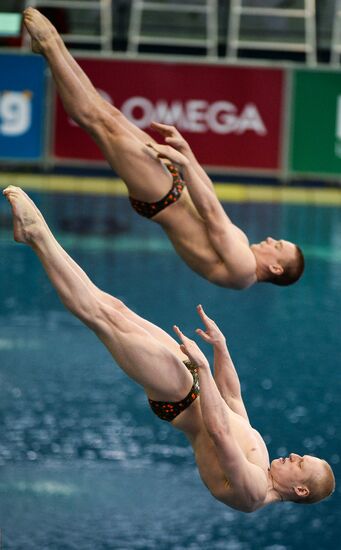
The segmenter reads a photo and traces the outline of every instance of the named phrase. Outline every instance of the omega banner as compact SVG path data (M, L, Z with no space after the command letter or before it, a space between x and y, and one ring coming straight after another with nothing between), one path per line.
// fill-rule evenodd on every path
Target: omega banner
M176 126L190 143L200 162L208 167L219 169L229 168L276 172L281 169L282 131L281 127L283 103L284 73L281 69L179 64L118 60L78 59L80 63L100 93L123 112L127 118L140 128L149 131L149 124L154 120ZM59 99L57 98L53 155L56 159L94 161L104 160L102 154L90 138L66 116Z

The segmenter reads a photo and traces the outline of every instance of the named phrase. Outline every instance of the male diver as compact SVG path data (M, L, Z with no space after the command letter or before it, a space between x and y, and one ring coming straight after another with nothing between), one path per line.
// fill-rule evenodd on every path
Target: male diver
M126 184L133 208L140 214L160 224L173 244L174 248L190 268L214 284L234 289L244 289L258 282L270 282L282 286L292 284L298 280L304 270L304 261L302 253L298 246L285 240L277 240L270 237L257 244L250 245L246 234L232 222L225 212L216 195L213 184L196 159L188 144L174 127L157 123L151 125L164 137L166 145L161 145L151 139L149 135L128 121L120 111L102 98L65 46L64 42L52 24L37 9L29 8L24 11L24 23L32 38L32 51L43 54L49 65L58 91L67 114L79 125L88 132L100 148L110 165Z
M38 257L64 305L94 332L106 347L122 370L143 388L154 413L184 433L191 444L202 481L214 497L225 504L243 512L252 512L277 501L291 501L301 503L314 503L330 495L335 487L334 475L328 463L314 456L293 454L269 462L269 455L263 438L251 425L243 402L239 380L223 336L216 324L205 313L202 307L198 305L198 313L205 329L197 329L197 334L214 348L214 376L212 375L208 361L195 342L184 335L178 327L173 327L181 342L180 347L170 335L133 312L120 301L97 288L78 265L72 260L55 239L40 212L28 196L19 187L9 186L3 193L12 206L15 240L29 245Z

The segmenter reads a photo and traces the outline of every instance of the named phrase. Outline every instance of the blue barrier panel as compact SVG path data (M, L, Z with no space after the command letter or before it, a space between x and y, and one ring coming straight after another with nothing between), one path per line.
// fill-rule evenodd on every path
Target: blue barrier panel
M45 61L42 57L33 55L3 54L0 58L0 159L15 159L25 161L41 159L44 151L43 140L45 89L46 85L44 75Z

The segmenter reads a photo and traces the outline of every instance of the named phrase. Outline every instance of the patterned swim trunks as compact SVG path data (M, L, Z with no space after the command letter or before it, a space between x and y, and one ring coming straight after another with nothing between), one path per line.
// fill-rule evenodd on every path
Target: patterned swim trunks
M172 164L164 164L167 168L172 176L173 180L172 186L168 193L164 197L158 201L152 203L148 202L141 201L130 196L129 199L132 206L137 213L147 218L151 218L153 217L168 206L175 203L180 198L185 185L184 181L181 178L179 173L176 169Z
M193 378L193 384L191 390L183 400L176 402L172 402L156 401L148 399L150 405L153 411L157 416L163 420L170 422L175 419L178 415L191 405L195 399L199 396L200 392L198 369L196 366L189 361L184 361L184 364L191 373Z

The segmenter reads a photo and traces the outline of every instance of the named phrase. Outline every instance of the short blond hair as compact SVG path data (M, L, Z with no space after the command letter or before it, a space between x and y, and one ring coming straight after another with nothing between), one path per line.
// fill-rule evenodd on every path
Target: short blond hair
M334 492L336 483L333 471L330 465L324 460L320 458L322 465L322 470L321 474L313 477L307 480L306 484L309 491L309 495L305 497L298 497L294 499L294 502L304 504L310 504L318 502L330 496Z

